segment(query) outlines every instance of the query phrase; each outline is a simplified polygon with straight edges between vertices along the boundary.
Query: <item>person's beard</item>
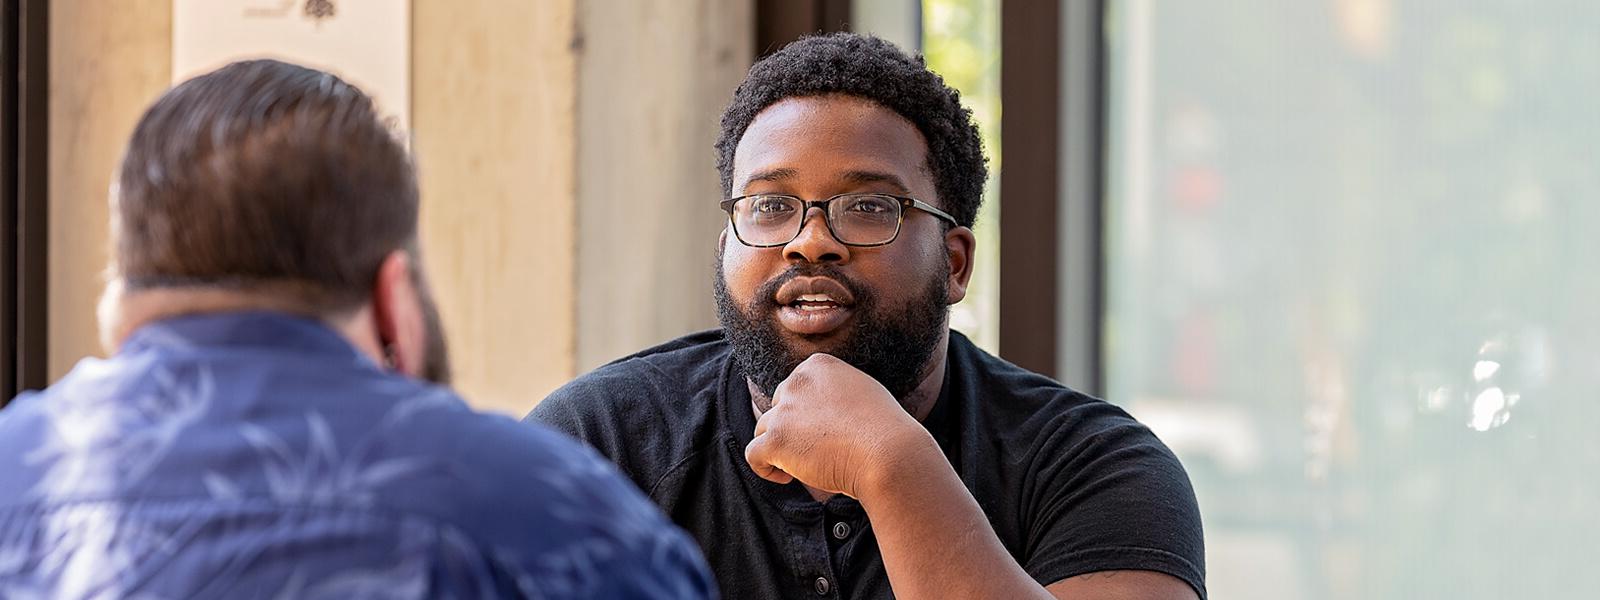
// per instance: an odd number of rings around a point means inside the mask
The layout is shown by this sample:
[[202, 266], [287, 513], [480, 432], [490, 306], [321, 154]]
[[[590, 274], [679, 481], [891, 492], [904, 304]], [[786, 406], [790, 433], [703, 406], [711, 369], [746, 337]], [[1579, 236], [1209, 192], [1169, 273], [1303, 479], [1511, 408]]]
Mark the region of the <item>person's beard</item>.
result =
[[798, 276], [827, 276], [845, 286], [854, 298], [853, 319], [836, 344], [818, 350], [837, 357], [874, 378], [901, 402], [921, 383], [932, 355], [944, 333], [948, 315], [946, 278], [949, 263], [928, 277], [928, 284], [904, 307], [883, 307], [880, 298], [867, 288], [856, 283], [832, 265], [798, 264], [763, 284], [746, 305], [740, 306], [727, 289], [721, 258], [716, 261], [714, 289], [719, 320], [733, 351], [733, 358], [751, 382], [769, 399], [799, 363], [810, 357], [786, 344], [777, 322], [775, 293], [783, 284]]
[[452, 376], [452, 372], [447, 343], [441, 318], [426, 278], [414, 260], [412, 272], [413, 282], [416, 289], [424, 323], [424, 329], [426, 337], [422, 367], [420, 374], [423, 380], [442, 385], [450, 385]]

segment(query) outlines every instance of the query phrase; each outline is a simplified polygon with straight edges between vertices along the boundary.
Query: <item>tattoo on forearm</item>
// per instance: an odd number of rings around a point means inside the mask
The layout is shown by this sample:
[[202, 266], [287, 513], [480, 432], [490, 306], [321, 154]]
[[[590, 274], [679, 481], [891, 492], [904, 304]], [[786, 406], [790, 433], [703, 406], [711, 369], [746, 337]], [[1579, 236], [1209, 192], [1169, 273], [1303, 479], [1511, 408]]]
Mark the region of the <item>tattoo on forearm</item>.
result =
[[1122, 573], [1122, 571], [1114, 571], [1106, 571], [1092, 572], [1074, 577], [1074, 579], [1088, 580], [1103, 579], [1111, 579]]

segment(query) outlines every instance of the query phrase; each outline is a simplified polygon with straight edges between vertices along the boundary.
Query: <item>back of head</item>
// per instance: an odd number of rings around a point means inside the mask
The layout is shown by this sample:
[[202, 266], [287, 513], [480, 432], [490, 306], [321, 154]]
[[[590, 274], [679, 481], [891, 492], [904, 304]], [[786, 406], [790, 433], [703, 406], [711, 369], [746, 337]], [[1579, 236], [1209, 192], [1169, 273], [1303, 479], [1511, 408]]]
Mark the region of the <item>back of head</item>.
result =
[[787, 98], [842, 94], [874, 102], [905, 117], [920, 131], [928, 146], [928, 169], [934, 178], [939, 201], [961, 226], [973, 226], [981, 202], [987, 169], [978, 132], [971, 119], [971, 111], [961, 106], [959, 93], [945, 84], [941, 76], [929, 70], [921, 57], [909, 55], [884, 39], [852, 33], [838, 33], [801, 38], [754, 64], [722, 115], [721, 132], [716, 147], [724, 195], [732, 196], [733, 155], [743, 135], [759, 112]]
[[369, 298], [378, 267], [388, 253], [415, 243], [419, 189], [405, 148], [364, 92], [330, 74], [269, 59], [235, 63], [182, 83], [164, 94], [143, 116], [129, 142], [113, 197], [114, 279], [129, 293], [162, 288], [220, 288], [278, 296], [309, 312], [324, 314], [353, 308]]

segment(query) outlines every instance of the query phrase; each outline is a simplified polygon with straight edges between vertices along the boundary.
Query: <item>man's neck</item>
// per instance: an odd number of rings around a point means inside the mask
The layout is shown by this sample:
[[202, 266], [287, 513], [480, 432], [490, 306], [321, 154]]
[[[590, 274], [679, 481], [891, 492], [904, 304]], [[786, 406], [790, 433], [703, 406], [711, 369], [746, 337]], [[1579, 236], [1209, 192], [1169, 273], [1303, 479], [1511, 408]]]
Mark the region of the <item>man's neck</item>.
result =
[[365, 305], [349, 314], [332, 318], [309, 311], [300, 303], [270, 295], [223, 289], [198, 287], [145, 289], [131, 292], [124, 289], [120, 282], [114, 280], [108, 286], [100, 301], [98, 312], [102, 348], [108, 354], [114, 354], [134, 331], [148, 324], [181, 316], [250, 311], [271, 311], [307, 317], [322, 321], [361, 351], [380, 362], [384, 359], [369, 317], [370, 305]]

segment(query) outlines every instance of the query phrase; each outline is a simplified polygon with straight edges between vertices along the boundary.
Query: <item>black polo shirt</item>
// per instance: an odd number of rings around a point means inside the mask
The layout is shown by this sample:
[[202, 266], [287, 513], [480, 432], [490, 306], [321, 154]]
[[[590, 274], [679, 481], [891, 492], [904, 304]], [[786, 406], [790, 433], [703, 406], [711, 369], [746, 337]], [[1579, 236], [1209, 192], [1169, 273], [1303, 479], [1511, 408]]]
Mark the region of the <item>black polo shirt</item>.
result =
[[[588, 442], [611, 460], [700, 543], [726, 598], [890, 598], [890, 585], [870, 522], [857, 501], [841, 495], [819, 504], [797, 481], [784, 486], [758, 478], [743, 457], [756, 425], [748, 388], [719, 330], [687, 336], [601, 367], [558, 389], [528, 416]], [[1088, 572], [1135, 569], [1163, 572], [1184, 580], [1205, 597], [1201, 524], [1192, 488], [1179, 461], [1151, 432], [1120, 409], [985, 353], [957, 332], [951, 332], [946, 379], [939, 398], [924, 423], [986, 515], [1003, 545], [1030, 575], [1044, 585]], [[929, 505], [924, 517], [937, 523], [943, 508]]]

